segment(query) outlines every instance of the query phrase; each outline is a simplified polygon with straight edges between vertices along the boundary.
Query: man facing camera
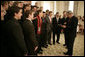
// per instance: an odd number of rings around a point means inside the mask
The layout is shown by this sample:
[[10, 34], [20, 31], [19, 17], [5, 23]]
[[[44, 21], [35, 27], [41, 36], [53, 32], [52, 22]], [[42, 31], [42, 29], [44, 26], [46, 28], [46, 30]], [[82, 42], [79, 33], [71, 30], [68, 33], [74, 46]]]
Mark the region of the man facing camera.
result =
[[57, 40], [56, 41], [59, 45], [60, 43], [59, 42], [61, 30], [61, 18], [59, 18], [59, 12], [57, 12], [56, 15], [56, 17], [54, 17], [52, 22], [53, 28], [53, 44], [55, 44], [55, 34], [57, 34]]

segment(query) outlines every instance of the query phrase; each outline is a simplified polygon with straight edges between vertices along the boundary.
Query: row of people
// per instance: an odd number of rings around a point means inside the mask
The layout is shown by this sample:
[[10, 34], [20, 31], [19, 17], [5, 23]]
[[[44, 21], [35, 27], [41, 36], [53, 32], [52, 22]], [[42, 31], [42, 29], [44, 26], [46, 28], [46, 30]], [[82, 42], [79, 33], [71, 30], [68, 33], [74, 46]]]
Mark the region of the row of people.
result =
[[[68, 52], [64, 54], [72, 55], [73, 50], [73, 46], [76, 35], [76, 29], [78, 21], [76, 17], [75, 17], [71, 11], [67, 12], [65, 11], [63, 12], [63, 16], [62, 20], [59, 16], [59, 12], [57, 12], [55, 16], [52, 19], [52, 11], [46, 10], [46, 12], [43, 12], [43, 8], [41, 6], [41, 10], [40, 8], [39, 10], [37, 6], [30, 7], [32, 6], [29, 4], [24, 4], [21, 2], [15, 2], [11, 7], [3, 9], [6, 5], [7, 7], [7, 3], [5, 0], [5, 2], [1, 4], [1, 22], [0, 22], [2, 26], [1, 29], [2, 27], [1, 31], [3, 32], [0, 37], [1, 37], [1, 53], [2, 55], [6, 55], [11, 56], [11, 55], [18, 56], [22, 56], [26, 55], [24, 56], [31, 55], [37, 55], [37, 53], [42, 53], [42, 47], [48, 48], [48, 44], [52, 45], [51, 40], [51, 32], [53, 32], [53, 44], [55, 44], [55, 34], [57, 34], [57, 39], [56, 41], [59, 45], [60, 34], [62, 30], [64, 31], [65, 41], [64, 47], [65, 46], [67, 46]], [[4, 9], [6, 14], [4, 17]]]

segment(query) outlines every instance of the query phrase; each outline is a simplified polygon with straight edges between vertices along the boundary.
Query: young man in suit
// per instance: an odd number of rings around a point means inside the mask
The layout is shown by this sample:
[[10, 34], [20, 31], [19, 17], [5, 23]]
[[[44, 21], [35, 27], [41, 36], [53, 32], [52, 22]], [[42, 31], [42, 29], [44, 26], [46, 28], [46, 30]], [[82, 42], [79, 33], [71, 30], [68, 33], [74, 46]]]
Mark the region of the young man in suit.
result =
[[47, 32], [47, 40], [48, 44], [52, 45], [51, 42], [51, 38], [52, 26], [52, 11], [49, 11], [49, 16], [47, 15], [45, 19], [47, 24], [47, 28], [46, 26]]
[[41, 47], [42, 47], [42, 39], [43, 41], [42, 36], [42, 18], [41, 18], [43, 15], [43, 11], [42, 10], [38, 10], [37, 12], [37, 16], [36, 19], [32, 20], [33, 21], [33, 25], [34, 25], [36, 37], [39, 45], [38, 49], [38, 53], [42, 53], [42, 51], [43, 51]]
[[11, 15], [9, 16], [13, 17], [7, 21], [6, 24], [5, 28], [6, 28], [5, 32], [7, 32], [5, 34], [7, 42], [6, 45], [7, 43], [7, 56], [27, 56], [27, 50], [26, 45], [24, 40], [24, 36], [22, 30], [22, 29], [18, 21], [20, 18], [21, 20], [22, 13], [22, 9], [18, 7], [14, 6], [10, 8], [10, 11]]
[[23, 22], [22, 21], [22, 25], [24, 36], [24, 37], [28, 51], [28, 55], [37, 55], [36, 52], [36, 51], [38, 48], [38, 44], [36, 38], [34, 26], [32, 21], [33, 17], [33, 11], [31, 9], [30, 11], [26, 11], [25, 14], [25, 18]]
[[[62, 24], [62, 25], [66, 25], [68, 21], [67, 12], [65, 10], [63, 13]], [[67, 44], [68, 40], [68, 31], [66, 31], [66, 28], [62, 28], [64, 32], [65, 44], [62, 46], [67, 46], [68, 42]]]
[[67, 55], [73, 55], [73, 49], [74, 41], [76, 36], [76, 32], [78, 23], [78, 21], [77, 17], [73, 16], [73, 13], [70, 11], [68, 11], [68, 15], [69, 19], [67, 23], [67, 25], [62, 25], [62, 27], [67, 29], [68, 33], [68, 45], [67, 43], [68, 51], [65, 53], [63, 54]]
[[55, 34], [57, 34], [57, 40], [56, 41], [59, 45], [60, 43], [59, 42], [61, 30], [61, 19], [59, 17], [59, 12], [57, 12], [56, 15], [56, 17], [54, 17], [52, 22], [53, 28], [53, 44], [55, 44]]

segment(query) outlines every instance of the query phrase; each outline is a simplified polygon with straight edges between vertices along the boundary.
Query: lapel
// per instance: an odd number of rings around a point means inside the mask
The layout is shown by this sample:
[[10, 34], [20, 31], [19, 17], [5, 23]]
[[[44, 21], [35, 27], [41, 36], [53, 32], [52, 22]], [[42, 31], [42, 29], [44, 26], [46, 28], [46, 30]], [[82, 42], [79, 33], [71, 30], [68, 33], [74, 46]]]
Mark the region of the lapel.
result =
[[47, 16], [47, 19], [49, 23], [50, 21], [49, 16]]
[[57, 20], [56, 18], [57, 23], [59, 23], [60, 18]]

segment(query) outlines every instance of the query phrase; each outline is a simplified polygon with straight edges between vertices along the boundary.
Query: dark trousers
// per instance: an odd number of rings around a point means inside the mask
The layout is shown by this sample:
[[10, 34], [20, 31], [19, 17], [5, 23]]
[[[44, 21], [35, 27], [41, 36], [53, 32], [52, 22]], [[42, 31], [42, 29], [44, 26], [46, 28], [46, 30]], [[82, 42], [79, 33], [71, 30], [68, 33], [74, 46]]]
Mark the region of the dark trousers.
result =
[[57, 34], [57, 38], [56, 42], [59, 42], [60, 37], [60, 33], [54, 32], [53, 33], [53, 44], [55, 44], [55, 34]]
[[47, 40], [49, 41], [47, 41], [49, 45], [51, 42], [51, 29], [48, 33], [47, 31]]
[[64, 32], [64, 37], [66, 46], [68, 43], [68, 33], [66, 32]]
[[48, 45], [47, 44], [47, 32], [44, 32], [42, 35], [42, 46]]
[[74, 36], [70, 35], [68, 39], [68, 45], [67, 43], [68, 50], [68, 54], [71, 55], [73, 54], [73, 48], [75, 37]]
[[36, 52], [39, 52], [41, 49], [42, 43], [42, 39], [41, 35], [37, 35], [38, 47], [38, 48]]

